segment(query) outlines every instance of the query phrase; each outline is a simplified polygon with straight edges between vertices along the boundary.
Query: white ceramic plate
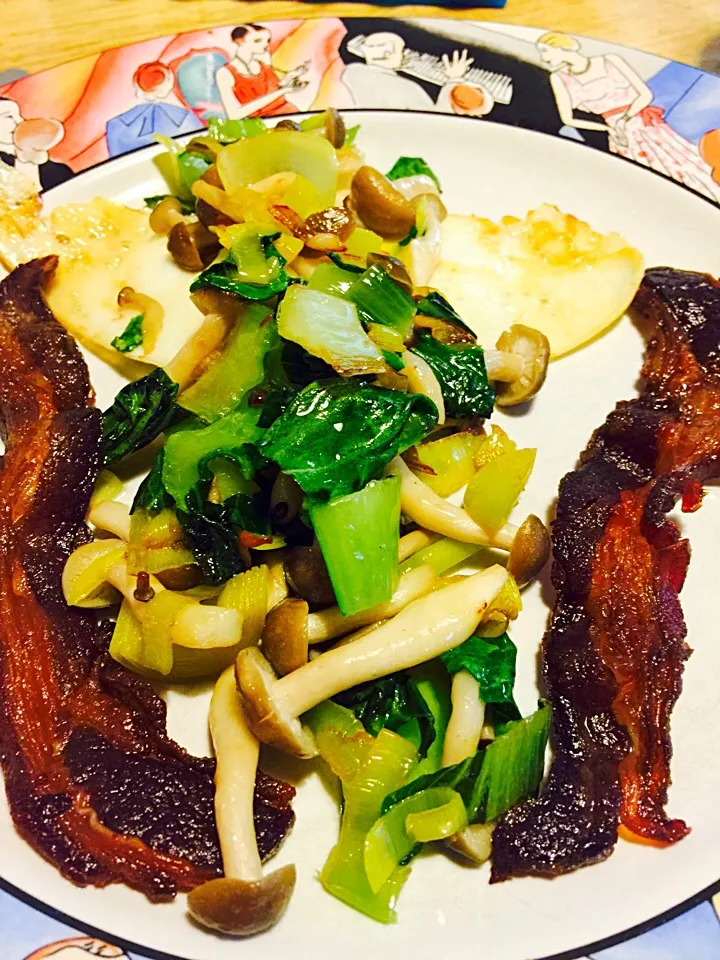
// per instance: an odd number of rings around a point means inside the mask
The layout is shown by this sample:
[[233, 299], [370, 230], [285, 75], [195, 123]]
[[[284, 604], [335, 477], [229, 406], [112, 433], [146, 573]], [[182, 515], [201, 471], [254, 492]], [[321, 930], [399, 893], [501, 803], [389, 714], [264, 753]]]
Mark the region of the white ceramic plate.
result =
[[[719, 569], [715, 546], [720, 530], [720, 504], [711, 490], [698, 514], [681, 517], [694, 551], [682, 601], [695, 654], [686, 666], [684, 691], [672, 718], [674, 753], [670, 814], [685, 817], [694, 832], [666, 851], [620, 842], [609, 861], [554, 880], [524, 879], [488, 886], [489, 869], [464, 869], [442, 856], [418, 858], [399, 902], [399, 924], [387, 927], [374, 923], [324, 893], [315, 877], [336, 837], [338, 809], [311, 765], [290, 772], [301, 779], [295, 806], [298, 822], [275, 862], [298, 864], [298, 889], [285, 917], [272, 932], [241, 944], [204, 933], [186, 918], [184, 896], [171, 905], [153, 906], [141, 895], [121, 887], [78, 890], [23, 843], [13, 829], [3, 791], [0, 801], [0, 874], [6, 882], [86, 927], [102, 931], [106, 939], [144, 951], [195, 960], [292, 956], [296, 960], [335, 960], [340, 950], [349, 957], [388, 960], [411, 955], [437, 958], [482, 956], [492, 960], [536, 960], [557, 955], [580, 957], [595, 943], [614, 937], [691, 899], [717, 880], [720, 849], [720, 770], [717, 678], [720, 674], [720, 649], [716, 637], [715, 586]], [[451, 211], [492, 217], [524, 213], [542, 202], [551, 202], [605, 231], [618, 230], [644, 254], [648, 265], [666, 265], [718, 273], [720, 214], [717, 207], [673, 183], [619, 159], [570, 142], [515, 128], [438, 115], [359, 112], [360, 144], [371, 163], [384, 170], [401, 154], [425, 157], [443, 182], [445, 203]], [[552, 365], [546, 386], [528, 414], [502, 417], [518, 444], [538, 446], [537, 465], [518, 512], [551, 512], [559, 481], [618, 399], [633, 397], [644, 343], [627, 317], [598, 343]], [[133, 204], [164, 189], [149, 150], [103, 164], [60, 187], [47, 197], [48, 206], [104, 195]], [[512, 633], [519, 648], [517, 698], [524, 713], [532, 711], [536, 697], [536, 655], [548, 619], [547, 588], [537, 583], [525, 595], [525, 609]], [[169, 695], [169, 732], [192, 751], [207, 752], [206, 695], [173, 692]], [[122, 381], [99, 359], [88, 357], [99, 406], [108, 406]]]

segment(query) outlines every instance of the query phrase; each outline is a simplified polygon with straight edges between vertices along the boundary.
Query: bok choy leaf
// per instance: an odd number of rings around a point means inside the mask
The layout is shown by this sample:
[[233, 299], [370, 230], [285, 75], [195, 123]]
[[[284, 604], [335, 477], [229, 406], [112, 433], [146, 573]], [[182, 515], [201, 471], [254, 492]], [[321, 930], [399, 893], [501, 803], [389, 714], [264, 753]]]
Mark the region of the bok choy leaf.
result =
[[439, 381], [445, 404], [446, 413], [451, 417], [462, 419], [472, 417], [488, 418], [492, 415], [495, 396], [494, 391], [488, 380], [483, 351], [480, 346], [458, 346], [441, 343], [428, 334], [422, 333], [411, 351], [426, 361]]
[[111, 407], [103, 413], [103, 447], [104, 465], [108, 466], [118, 462], [126, 456], [139, 450], [151, 442], [176, 421], [179, 411], [175, 404], [178, 386], [161, 368], [157, 368], [149, 374], [128, 384], [119, 391]]
[[265, 456], [279, 465], [284, 472], [293, 476], [305, 493], [325, 499], [356, 492], [370, 480], [379, 478], [384, 468], [395, 455], [417, 442], [437, 421], [437, 409], [431, 400], [420, 394], [403, 394], [392, 390], [370, 386], [360, 381], [340, 378], [312, 383], [297, 394], [259, 442], [258, 447]]
[[360, 491], [335, 498], [328, 502], [311, 502], [309, 511], [311, 521], [320, 545], [340, 610], [345, 617], [390, 600], [398, 581], [398, 552], [400, 509], [400, 478], [392, 477], [377, 481], [371, 481]]

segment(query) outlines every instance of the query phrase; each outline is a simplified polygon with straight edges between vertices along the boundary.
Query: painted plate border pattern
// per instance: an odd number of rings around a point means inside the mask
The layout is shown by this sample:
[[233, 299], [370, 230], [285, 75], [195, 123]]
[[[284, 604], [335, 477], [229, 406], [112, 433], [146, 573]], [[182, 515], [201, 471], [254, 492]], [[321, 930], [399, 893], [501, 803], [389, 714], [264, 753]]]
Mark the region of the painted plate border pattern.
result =
[[[0, 74], [0, 159], [28, 173], [43, 191], [115, 157], [153, 143], [155, 135], [177, 136], [202, 130], [211, 117], [277, 116], [326, 108], [402, 110], [449, 113], [526, 128], [578, 141], [671, 179], [713, 203], [720, 203], [720, 77], [634, 49], [555, 32], [493, 23], [422, 19], [393, 20], [324, 18], [197, 30], [117, 48], [32, 75], [18, 69]], [[102, 932], [84, 926], [4, 882], [0, 875], [0, 931], [4, 939], [3, 960], [78, 960], [82, 955], [133, 960], [169, 956], [129, 943], [109, 945]], [[661, 916], [614, 937], [546, 960], [716, 960], [720, 955], [720, 882]]]

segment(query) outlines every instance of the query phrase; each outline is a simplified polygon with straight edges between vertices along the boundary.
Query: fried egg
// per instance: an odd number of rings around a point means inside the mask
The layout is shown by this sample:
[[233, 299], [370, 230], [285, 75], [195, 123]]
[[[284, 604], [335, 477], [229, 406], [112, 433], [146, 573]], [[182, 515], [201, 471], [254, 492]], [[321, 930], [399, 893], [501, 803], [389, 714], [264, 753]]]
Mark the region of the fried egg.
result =
[[442, 293], [474, 331], [482, 345], [493, 348], [500, 334], [516, 322], [539, 329], [549, 338], [552, 359], [565, 355], [605, 332], [628, 308], [643, 276], [643, 256], [617, 233], [599, 234], [586, 223], [546, 203], [522, 219], [507, 216], [497, 223], [479, 217], [449, 215], [442, 224], [442, 259], [432, 275], [431, 285]]
[[[40, 216], [40, 206], [15, 179], [6, 175], [0, 178], [0, 259], [7, 270], [31, 259], [53, 253], [59, 256], [58, 268], [46, 295], [54, 315], [78, 341], [110, 362], [125, 366], [127, 358], [154, 365], [165, 366], [200, 326], [204, 317], [190, 299], [189, 286], [194, 278], [175, 264], [166, 248], [166, 238], [156, 235], [149, 226], [147, 211], [131, 209], [100, 197], [88, 202], [60, 206], [46, 216]], [[126, 355], [112, 348], [112, 340], [122, 333], [138, 310], [130, 305], [118, 305], [118, 294], [125, 286], [157, 301], [163, 307], [163, 320], [155, 343], [146, 354], [142, 345]]]

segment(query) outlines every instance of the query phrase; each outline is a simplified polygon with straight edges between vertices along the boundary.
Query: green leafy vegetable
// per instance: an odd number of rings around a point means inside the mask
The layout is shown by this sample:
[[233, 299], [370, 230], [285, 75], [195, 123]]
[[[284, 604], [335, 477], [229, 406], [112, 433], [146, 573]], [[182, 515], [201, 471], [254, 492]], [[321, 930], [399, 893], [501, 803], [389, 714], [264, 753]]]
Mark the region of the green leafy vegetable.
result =
[[509, 726], [506, 732], [496, 738], [485, 750], [481, 769], [466, 803], [469, 822], [487, 822], [495, 819], [516, 804], [534, 796], [539, 788], [544, 771], [545, 755], [551, 720], [551, 710], [549, 702], [543, 702], [534, 714]]
[[260, 118], [228, 119], [212, 117], [208, 120], [207, 131], [210, 136], [222, 143], [230, 143], [238, 140], [260, 135], [267, 132], [266, 126]]
[[194, 491], [193, 502], [197, 510], [197, 503], [204, 500], [212, 479], [211, 461], [218, 458], [225, 458], [236, 463], [245, 478], [251, 479], [263, 462], [254, 445], [262, 433], [257, 425], [259, 409], [249, 408], [231, 413], [206, 427], [196, 427], [174, 432], [166, 439], [162, 478], [165, 487], [180, 509], [187, 509], [187, 497]]
[[179, 405], [197, 415], [207, 422], [214, 422], [238, 407], [249, 391], [263, 381], [265, 373], [265, 360], [271, 350], [279, 348], [280, 342], [275, 321], [266, 306], [258, 304], [246, 304], [227, 339], [222, 354], [194, 384], [182, 393], [178, 401]]
[[398, 583], [398, 552], [400, 509], [400, 478], [393, 477], [377, 481], [371, 481], [360, 491], [335, 498], [328, 502], [311, 502], [309, 509], [310, 519], [318, 539], [342, 615], [351, 615], [389, 600]]
[[162, 479], [162, 470], [164, 455], [164, 449], [160, 449], [150, 471], [140, 484], [132, 503], [130, 514], [141, 508], [153, 514], [171, 505], [171, 501], [166, 492]]
[[245, 281], [231, 253], [224, 261], [213, 264], [204, 270], [193, 282], [189, 288], [191, 292], [209, 288], [215, 288], [235, 295], [245, 300], [256, 301], [266, 300], [286, 290], [291, 280], [284, 268], [285, 260], [277, 251], [268, 237], [260, 237], [272, 280], [260, 284]]
[[399, 286], [381, 266], [374, 264], [363, 272], [348, 289], [346, 297], [354, 302], [363, 317], [398, 331], [404, 340], [408, 335], [416, 312], [416, 307], [412, 297]]
[[178, 173], [181, 190], [181, 194], [187, 196], [192, 196], [191, 188], [195, 182], [203, 176], [213, 162], [203, 153], [196, 152], [191, 149], [187, 149], [177, 155]]
[[383, 356], [388, 365], [395, 371], [399, 371], [405, 368], [405, 365], [402, 359], [398, 354], [385, 350], [380, 350]]
[[462, 329], [471, 335], [475, 340], [475, 333], [462, 319], [459, 315], [444, 297], [436, 291], [432, 291], [417, 302], [417, 312], [421, 315], [443, 320]]
[[420, 394], [403, 394], [392, 390], [370, 386], [356, 379], [338, 379], [314, 382], [299, 392], [259, 443], [261, 452], [295, 478], [305, 493], [327, 499], [358, 491], [370, 480], [378, 478], [386, 464], [396, 455], [416, 443], [437, 421], [437, 409], [430, 399]]
[[104, 465], [109, 466], [150, 443], [177, 420], [178, 409], [174, 402], [179, 386], [159, 367], [149, 374], [128, 384], [119, 391], [111, 407], [103, 413], [103, 447]]
[[382, 806], [383, 814], [408, 797], [431, 787], [447, 786], [458, 791], [465, 803], [470, 823], [486, 822], [495, 819], [516, 804], [535, 795], [540, 785], [544, 769], [544, 759], [551, 719], [551, 709], [548, 701], [541, 701], [539, 709], [531, 715], [508, 725], [508, 729], [471, 757], [457, 764], [415, 779], [385, 797]]
[[361, 125], [357, 124], [347, 129], [345, 137], [344, 146], [352, 146], [354, 143], [358, 133], [361, 129]]
[[143, 328], [144, 314], [139, 314], [131, 319], [122, 333], [111, 341], [111, 346], [122, 353], [126, 353], [143, 344]]
[[418, 229], [416, 225], [413, 225], [408, 232], [408, 234], [402, 239], [397, 243], [401, 247], [407, 246], [410, 242], [418, 237]]
[[495, 393], [488, 379], [482, 347], [443, 344], [435, 340], [430, 334], [422, 333], [412, 351], [426, 361], [437, 378], [443, 395], [447, 415], [456, 418], [481, 417], [486, 418], [492, 415]]
[[186, 499], [187, 510], [178, 510], [178, 517], [188, 539], [189, 544], [206, 581], [212, 584], [222, 584], [244, 570], [246, 565], [239, 550], [238, 531], [247, 531], [261, 536], [269, 534], [269, 525], [262, 509], [256, 498], [237, 494], [220, 504], [213, 503], [201, 498], [195, 488]]
[[[162, 194], [144, 198], [144, 202], [147, 207], [152, 210], [161, 202], [165, 199], [172, 196], [171, 194]], [[192, 202], [181, 199], [177, 197], [172, 198], [178, 200], [180, 207], [180, 212], [184, 215], [189, 215], [194, 213], [195, 207], [194, 201]]]
[[516, 648], [506, 633], [498, 637], [485, 637], [474, 635], [458, 647], [442, 655], [441, 659], [451, 674], [466, 669], [479, 683], [479, 697], [488, 704], [506, 704], [505, 718], [509, 720], [508, 709], [516, 714], [512, 719], [519, 719], [520, 715], [513, 698], [513, 689], [515, 680]]
[[415, 724], [419, 729], [420, 740], [419, 754], [422, 758], [426, 755], [436, 736], [434, 717], [415, 680], [407, 673], [402, 672], [389, 675], [378, 680], [363, 684], [344, 692], [335, 698], [340, 704], [352, 709], [369, 734], [376, 736], [384, 727], [410, 739], [407, 727]]
[[426, 175], [435, 183], [439, 190], [441, 190], [440, 182], [438, 178], [431, 168], [424, 159], [413, 157], [400, 157], [387, 174], [387, 178], [391, 181], [411, 176], [422, 175]]
[[325, 360], [342, 376], [375, 374], [385, 371], [385, 365], [378, 348], [365, 331], [355, 306], [348, 298], [327, 293], [304, 286], [296, 285], [287, 291], [277, 311], [278, 331], [283, 338], [299, 344], [312, 354]]

